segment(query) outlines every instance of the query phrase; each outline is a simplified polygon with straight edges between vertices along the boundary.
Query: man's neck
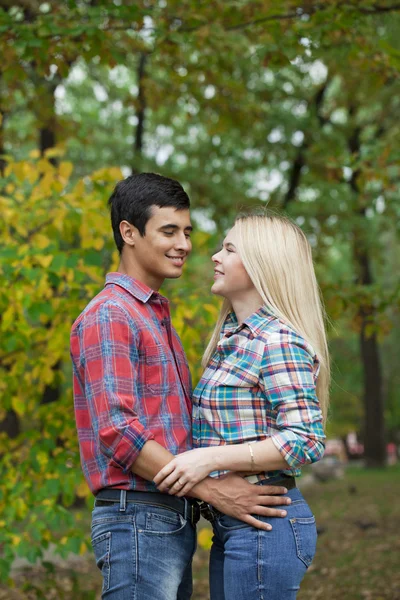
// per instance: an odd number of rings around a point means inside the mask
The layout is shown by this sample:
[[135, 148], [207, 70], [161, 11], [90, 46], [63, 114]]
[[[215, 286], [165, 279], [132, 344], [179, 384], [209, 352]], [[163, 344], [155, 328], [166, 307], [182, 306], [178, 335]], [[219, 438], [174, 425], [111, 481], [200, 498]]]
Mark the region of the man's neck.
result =
[[119, 273], [127, 275], [139, 281], [145, 285], [153, 290], [158, 292], [163, 282], [156, 279], [141, 271], [134, 262], [127, 257], [122, 255], [117, 270]]

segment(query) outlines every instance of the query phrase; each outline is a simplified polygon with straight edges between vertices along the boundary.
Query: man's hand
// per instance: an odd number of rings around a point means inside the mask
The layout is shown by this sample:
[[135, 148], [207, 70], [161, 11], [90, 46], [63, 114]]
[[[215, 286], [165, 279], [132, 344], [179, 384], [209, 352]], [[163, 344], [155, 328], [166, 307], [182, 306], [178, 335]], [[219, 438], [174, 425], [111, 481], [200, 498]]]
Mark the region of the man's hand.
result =
[[[257, 519], [252, 515], [257, 515], [267, 517], [286, 517], [286, 510], [271, 508], [272, 506], [287, 505], [291, 503], [290, 498], [281, 497], [288, 491], [283, 487], [255, 485], [248, 482], [238, 475], [233, 473], [230, 473], [222, 478], [216, 479], [208, 478], [207, 482], [209, 490], [206, 501], [218, 510], [223, 513], [240, 520], [258, 529], [271, 530], [272, 526]], [[195, 495], [197, 486], [192, 490], [191, 494]]]

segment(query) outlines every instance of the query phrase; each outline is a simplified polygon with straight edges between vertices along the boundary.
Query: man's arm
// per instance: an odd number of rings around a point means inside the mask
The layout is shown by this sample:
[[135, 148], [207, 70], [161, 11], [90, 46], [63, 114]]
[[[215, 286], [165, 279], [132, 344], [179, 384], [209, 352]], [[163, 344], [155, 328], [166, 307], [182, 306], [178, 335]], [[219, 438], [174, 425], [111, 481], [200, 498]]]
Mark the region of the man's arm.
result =
[[[287, 490], [283, 487], [271, 486], [259, 486], [249, 483], [237, 474], [229, 474], [223, 478], [217, 479], [208, 477], [192, 488], [188, 495], [203, 500], [229, 516], [239, 519], [259, 529], [271, 529], [270, 525], [260, 521], [252, 515], [256, 515], [268, 517], [286, 517], [286, 511], [269, 507], [272, 506], [289, 504], [291, 499], [278, 496], [285, 494]], [[145, 443], [132, 466], [132, 471], [150, 482], [160, 470], [174, 458], [172, 454], [154, 440], [150, 440]]]

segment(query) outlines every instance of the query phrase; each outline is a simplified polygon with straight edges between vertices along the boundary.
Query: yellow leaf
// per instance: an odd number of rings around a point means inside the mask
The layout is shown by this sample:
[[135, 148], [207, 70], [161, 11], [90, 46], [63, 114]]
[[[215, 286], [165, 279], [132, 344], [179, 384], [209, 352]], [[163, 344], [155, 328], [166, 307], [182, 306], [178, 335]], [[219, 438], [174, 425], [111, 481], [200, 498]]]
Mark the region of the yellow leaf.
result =
[[102, 238], [98, 238], [93, 241], [93, 247], [97, 250], [101, 250], [104, 246], [104, 241]]
[[85, 192], [85, 186], [83, 180], [80, 180], [75, 186], [73, 192], [79, 197], [83, 196]]
[[75, 490], [76, 494], [79, 498], [86, 498], [90, 493], [90, 491], [86, 483], [84, 481], [77, 486]]
[[37, 166], [38, 171], [45, 174], [49, 173], [53, 174], [55, 170], [54, 166], [47, 160], [42, 158], [38, 161]]
[[36, 159], [40, 157], [40, 151], [38, 149], [34, 149], [36, 150], [32, 150], [29, 154], [29, 157], [33, 159]]
[[48, 463], [48, 455], [44, 452], [42, 451], [37, 453], [36, 457], [39, 464], [42, 468], [46, 467], [46, 466]]
[[52, 158], [61, 157], [65, 154], [65, 150], [63, 148], [59, 147], [52, 147], [45, 151], [45, 153], [44, 153], [46, 158]]
[[50, 245], [51, 241], [48, 237], [42, 234], [38, 234], [34, 237], [33, 241], [33, 245], [40, 249], [44, 249]]
[[203, 305], [204, 309], [205, 309], [214, 316], [218, 314], [218, 309], [216, 306], [209, 304], [205, 304]]
[[202, 548], [207, 550], [211, 549], [212, 543], [212, 538], [213, 534], [211, 530], [206, 528], [202, 528], [198, 534], [197, 539], [199, 544]]
[[41, 266], [45, 268], [47, 268], [51, 263], [53, 259], [53, 256], [51, 255], [47, 255], [49, 256], [36, 256], [36, 260], [39, 264]]
[[21, 536], [13, 534], [12, 536], [11, 534], [11, 539], [13, 547], [14, 546], [18, 546], [21, 541]]
[[11, 401], [11, 403], [12, 407], [19, 417], [24, 415], [26, 406], [22, 399], [20, 397], [14, 396]]
[[59, 174], [63, 179], [67, 181], [69, 178], [73, 170], [73, 166], [71, 162], [61, 162], [59, 166]]

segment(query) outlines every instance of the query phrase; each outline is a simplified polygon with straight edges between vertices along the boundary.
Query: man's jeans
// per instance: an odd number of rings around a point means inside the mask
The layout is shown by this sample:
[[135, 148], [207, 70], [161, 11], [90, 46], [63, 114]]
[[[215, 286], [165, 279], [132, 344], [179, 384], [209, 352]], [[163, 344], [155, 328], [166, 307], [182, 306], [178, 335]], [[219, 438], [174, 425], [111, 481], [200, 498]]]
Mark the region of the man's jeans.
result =
[[213, 522], [214, 536], [210, 559], [210, 596], [212, 600], [295, 600], [302, 579], [315, 554], [317, 536], [315, 519], [299, 490], [295, 488], [287, 492], [292, 501], [291, 505], [279, 507], [288, 511], [286, 518], [270, 518], [260, 517], [260, 519], [271, 524], [273, 529], [269, 531], [259, 530], [233, 518], [219, 514]]
[[102, 600], [189, 600], [192, 592], [192, 560], [196, 543], [196, 532], [194, 527], [179, 514], [171, 510], [156, 506], [132, 503], [127, 503], [124, 511], [120, 512], [120, 503], [95, 507], [92, 514], [92, 542], [97, 564], [102, 573], [103, 579]]

